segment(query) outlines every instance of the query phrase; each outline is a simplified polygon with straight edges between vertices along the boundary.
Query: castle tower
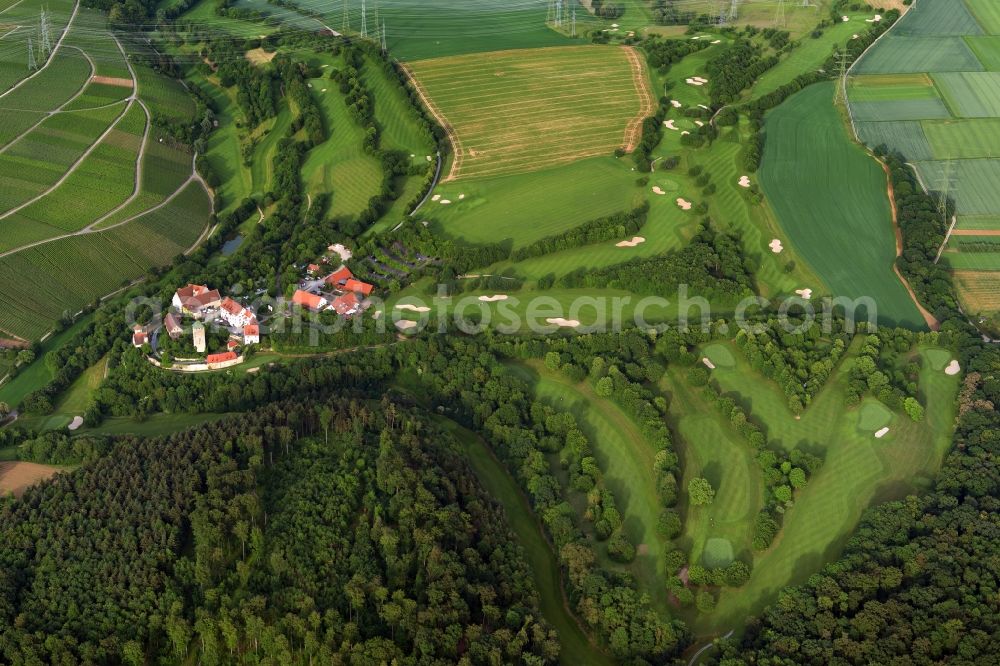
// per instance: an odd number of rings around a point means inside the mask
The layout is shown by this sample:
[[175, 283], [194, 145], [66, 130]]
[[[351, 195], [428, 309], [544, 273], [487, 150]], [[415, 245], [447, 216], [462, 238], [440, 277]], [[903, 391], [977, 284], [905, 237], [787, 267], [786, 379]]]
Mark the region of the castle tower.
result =
[[192, 327], [192, 334], [194, 347], [198, 353], [204, 353], [206, 350], [206, 337], [204, 324], [200, 322], [195, 322]]

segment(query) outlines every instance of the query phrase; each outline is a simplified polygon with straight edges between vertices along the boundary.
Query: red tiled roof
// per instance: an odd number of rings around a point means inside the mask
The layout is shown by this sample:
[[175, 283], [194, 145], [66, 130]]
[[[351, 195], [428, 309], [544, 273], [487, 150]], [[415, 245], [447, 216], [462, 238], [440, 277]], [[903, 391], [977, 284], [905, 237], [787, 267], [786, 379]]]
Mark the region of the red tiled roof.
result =
[[232, 315], [239, 315], [243, 311], [244, 307], [232, 299], [228, 297], [222, 301], [220, 308]]
[[204, 285], [189, 284], [184, 287], [179, 288], [176, 292], [179, 298], [183, 300], [200, 295], [209, 291], [208, 287]]
[[310, 273], [314, 273], [319, 271], [320, 267], [318, 264], [308, 264], [307, 269]]
[[322, 307], [324, 299], [321, 297], [302, 290], [297, 290], [293, 296], [292, 302], [295, 304], [304, 306], [316, 310], [320, 309]]
[[147, 334], [143, 332], [135, 332], [133, 336], [133, 344], [137, 346], [141, 346], [145, 344], [147, 340]]
[[235, 340], [229, 340], [227, 343], [227, 348], [231, 350], [232, 350], [239, 346], [239, 343]]
[[170, 311], [165, 317], [164, 323], [166, 328], [167, 328], [168, 332], [175, 331], [181, 329], [180, 324], [175, 315]]
[[339, 314], [342, 315], [348, 314], [354, 311], [360, 303], [355, 293], [350, 292], [335, 299], [332, 304], [333, 309]]
[[369, 295], [373, 291], [374, 286], [354, 279], [348, 279], [344, 286], [344, 290], [350, 292], [358, 292], [365, 296]]
[[251, 324], [244, 327], [244, 336], [259, 336], [259, 326], [255, 324]]
[[347, 266], [343, 266], [325, 278], [325, 283], [335, 286], [341, 285], [354, 277], [353, 274]]
[[209, 364], [219, 363], [236, 359], [238, 355], [234, 352], [230, 351], [224, 353], [207, 355], [206, 362]]

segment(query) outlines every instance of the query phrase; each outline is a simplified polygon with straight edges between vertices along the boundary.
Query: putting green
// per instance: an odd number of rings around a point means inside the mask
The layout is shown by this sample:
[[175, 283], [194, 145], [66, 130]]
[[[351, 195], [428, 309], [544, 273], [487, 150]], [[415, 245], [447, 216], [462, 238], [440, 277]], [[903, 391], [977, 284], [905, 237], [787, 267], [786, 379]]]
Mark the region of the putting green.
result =
[[931, 368], [935, 371], [943, 371], [947, 364], [951, 361], [953, 356], [951, 352], [946, 350], [934, 348], [932, 349], [927, 349], [924, 353]]
[[718, 368], [732, 368], [735, 364], [735, 360], [731, 352], [727, 346], [720, 344], [714, 344], [707, 346], [704, 350], [704, 355]]
[[722, 538], [709, 538], [705, 544], [702, 558], [705, 566], [711, 568], [722, 568], [727, 566], [734, 560], [734, 555], [732, 543], [728, 539]]
[[889, 425], [892, 419], [892, 412], [883, 404], [880, 401], [870, 398], [864, 401], [858, 413], [858, 429], [865, 432], [870, 432], [878, 430]]

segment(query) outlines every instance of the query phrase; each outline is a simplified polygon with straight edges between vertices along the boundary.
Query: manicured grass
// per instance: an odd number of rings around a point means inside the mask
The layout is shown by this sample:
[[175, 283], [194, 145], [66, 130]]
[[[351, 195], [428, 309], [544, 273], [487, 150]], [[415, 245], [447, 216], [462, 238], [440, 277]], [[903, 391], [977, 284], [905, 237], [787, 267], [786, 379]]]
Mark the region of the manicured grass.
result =
[[[680, 501], [684, 530], [677, 545], [689, 551], [689, 562], [705, 565], [715, 554], [706, 552], [712, 539], [724, 540], [737, 558], [750, 559], [754, 517], [763, 505], [763, 480], [751, 448], [733, 430], [713, 405], [704, 400], [700, 392], [692, 390], [684, 378], [684, 371], [678, 368], [670, 370], [661, 383], [670, 403], [670, 421], [677, 434], [675, 445], [682, 461], [683, 474], [680, 486]], [[691, 480], [698, 477], [706, 478], [717, 492], [712, 503], [706, 506], [693, 506], [688, 502], [687, 489]]]
[[94, 393], [104, 379], [107, 368], [108, 360], [106, 356], [82, 373], [65, 391], [55, 408], [55, 413], [68, 415], [72, 417], [77, 415], [82, 416], [90, 405]]
[[[954, 415], [954, 395], [960, 380], [933, 369], [927, 355], [930, 346], [919, 351], [926, 358], [920, 378], [920, 391], [927, 404], [925, 421], [916, 424], [902, 414], [895, 415], [889, 436], [875, 441], [869, 422], [860, 427], [859, 418], [865, 408], [845, 408], [847, 374], [858, 344], [853, 344], [846, 360], [799, 420], [787, 409], [785, 397], [774, 383], [756, 374], [735, 348], [736, 367], [712, 371], [711, 376], [723, 391], [744, 406], [753, 421], [763, 426], [771, 445], [804, 449], [824, 456], [824, 465], [796, 495], [794, 506], [786, 511], [781, 533], [768, 551], [754, 554], [753, 574], [748, 584], [740, 589], [726, 588], [721, 591], [717, 610], [709, 616], [700, 615], [693, 619], [693, 628], [702, 635], [741, 626], [745, 618], [775, 600], [781, 588], [801, 582], [827, 562], [834, 559], [864, 511], [871, 503], [901, 497], [930, 483], [948, 449]], [[665, 381], [683, 382], [670, 371]], [[718, 418], [708, 412], [704, 418]], [[681, 414], [691, 414], [681, 407]]]
[[[592, 156], [609, 154], [628, 143], [626, 129], [630, 122], [652, 110], [652, 99], [647, 89], [638, 90], [633, 78], [637, 76], [645, 87], [645, 66], [635, 73], [625, 48], [588, 46], [526, 50], [461, 56], [421, 61], [410, 67], [432, 104], [456, 132], [454, 164], [447, 177], [463, 180], [538, 170]], [[637, 60], [644, 63], [643, 57], [636, 52]]]
[[560, 645], [560, 663], [570, 666], [582, 664], [612, 664], [611, 660], [594, 648], [576, 620], [567, 609], [559, 564], [525, 495], [486, 443], [475, 433], [448, 419], [436, 418], [437, 422], [444, 426], [464, 448], [468, 461], [476, 476], [490, 495], [503, 507], [508, 525], [521, 546], [539, 594], [540, 609], [547, 622], [558, 632]]
[[646, 196], [633, 185], [639, 174], [630, 171], [631, 161], [605, 157], [587, 159], [568, 165], [534, 173], [494, 177], [467, 182], [447, 183], [434, 191], [453, 203], [446, 205], [429, 201], [420, 211], [419, 218], [436, 221], [443, 233], [475, 243], [510, 241], [515, 248], [529, 244], [546, 236], [556, 234], [593, 219], [633, 208]]
[[44, 361], [45, 354], [49, 352], [60, 348], [70, 340], [92, 319], [94, 315], [87, 315], [81, 318], [68, 328], [50, 337], [43, 342], [34, 362], [21, 370], [17, 376], [0, 386], [0, 402], [5, 402], [15, 409], [26, 395], [42, 387], [52, 379], [53, 375], [51, 371]]
[[924, 327], [923, 320], [902, 284], [892, 271], [895, 254], [895, 241], [887, 192], [886, 177], [878, 163], [850, 140], [833, 103], [833, 83], [823, 83], [812, 86], [790, 98], [766, 117], [767, 139], [760, 173], [763, 189], [792, 244], [825, 281], [835, 296], [874, 298], [880, 321]]
[[633, 573], [643, 590], [648, 593], [661, 610], [666, 606], [665, 572], [662, 558], [666, 551], [666, 543], [655, 533], [661, 506], [657, 495], [653, 467], [655, 451], [645, 440], [638, 428], [622, 410], [611, 401], [598, 397], [586, 382], [577, 384], [535, 362], [511, 366], [511, 370], [531, 384], [538, 399], [558, 409], [568, 411], [575, 416], [583, 432], [588, 438], [604, 477], [605, 484], [614, 495], [616, 504], [623, 517], [623, 530], [635, 546], [646, 545], [645, 554], [639, 554], [631, 565], [623, 567], [614, 563], [604, 555], [604, 547], [599, 545], [595, 549], [608, 567], [627, 569]]
[[719, 344], [713, 344], [708, 346], [703, 350], [704, 356], [710, 360], [718, 368], [731, 368], [735, 363], [735, 359], [730, 349], [727, 345]]
[[[808, 34], [802, 36], [798, 47], [794, 49], [775, 66], [763, 74], [752, 87], [750, 96], [757, 98], [773, 91], [798, 76], [821, 68], [836, 47], [843, 48], [851, 39], [853, 35], [867, 31], [871, 27], [863, 21], [869, 14], [847, 12], [852, 21], [838, 22], [824, 29], [822, 35], [817, 39]], [[816, 24], [821, 19], [817, 15]]]
[[129, 417], [114, 417], [106, 419], [102, 424], [94, 428], [82, 428], [76, 433], [82, 435], [92, 434], [115, 435], [134, 435], [144, 437], [154, 437], [167, 435], [225, 418], [235, 414], [219, 413], [187, 414], [189, 413], [167, 414], [153, 414], [140, 423]]
[[[206, 158], [213, 172], [218, 175], [220, 184], [215, 190], [221, 202], [220, 212], [225, 213], [234, 208], [253, 192], [253, 184], [250, 168], [243, 163], [241, 143], [236, 124], [238, 118], [242, 122], [243, 114], [239, 109], [234, 98], [212, 81], [211, 81], [193, 69], [188, 71], [188, 80], [210, 98], [213, 102], [219, 125], [209, 136]], [[200, 3], [206, 5], [211, 3]]]
[[888, 425], [892, 419], [892, 412], [882, 403], [874, 399], [868, 398], [863, 403], [858, 414], [858, 429], [865, 432], [874, 432]]

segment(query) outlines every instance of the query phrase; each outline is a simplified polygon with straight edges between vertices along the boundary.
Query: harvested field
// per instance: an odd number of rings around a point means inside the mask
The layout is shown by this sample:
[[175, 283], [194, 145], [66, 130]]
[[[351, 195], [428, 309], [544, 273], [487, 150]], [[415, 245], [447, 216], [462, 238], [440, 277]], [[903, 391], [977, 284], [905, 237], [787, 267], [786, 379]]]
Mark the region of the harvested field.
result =
[[609, 155], [617, 148], [633, 149], [637, 143], [642, 120], [655, 109], [643, 61], [632, 49], [583, 46], [471, 55], [420, 61], [408, 66], [415, 84], [427, 104], [451, 136], [455, 157], [445, 181], [535, 171], [597, 155]]
[[91, 77], [91, 82], [96, 83], [121, 87], [131, 88], [133, 87], [133, 83], [131, 79], [125, 78], [102, 76], [95, 75]]
[[993, 313], [1000, 312], [1000, 272], [988, 272], [956, 270], [953, 275], [960, 292], [962, 301], [966, 311], [972, 314]]
[[14, 461], [16, 462], [0, 462], [0, 496], [12, 494], [16, 497], [21, 497], [30, 486], [50, 478], [59, 470], [55, 467], [28, 462]]

